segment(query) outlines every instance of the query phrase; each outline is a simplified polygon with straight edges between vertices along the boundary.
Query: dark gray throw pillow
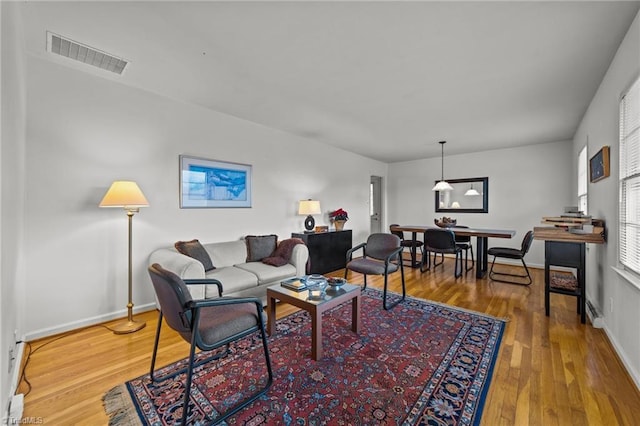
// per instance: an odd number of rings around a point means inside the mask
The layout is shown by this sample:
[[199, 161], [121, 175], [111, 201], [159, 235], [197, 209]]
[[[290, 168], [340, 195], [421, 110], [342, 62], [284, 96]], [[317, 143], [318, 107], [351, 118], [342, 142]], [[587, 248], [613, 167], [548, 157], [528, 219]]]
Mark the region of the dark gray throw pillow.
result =
[[245, 237], [247, 248], [247, 262], [251, 262], [260, 261], [264, 258], [269, 257], [275, 250], [277, 246], [277, 235], [272, 234], [270, 235], [255, 236], [251, 235]]
[[206, 250], [197, 239], [189, 241], [179, 241], [174, 244], [176, 250], [185, 255], [194, 258], [202, 263], [206, 272], [216, 269], [215, 268]]

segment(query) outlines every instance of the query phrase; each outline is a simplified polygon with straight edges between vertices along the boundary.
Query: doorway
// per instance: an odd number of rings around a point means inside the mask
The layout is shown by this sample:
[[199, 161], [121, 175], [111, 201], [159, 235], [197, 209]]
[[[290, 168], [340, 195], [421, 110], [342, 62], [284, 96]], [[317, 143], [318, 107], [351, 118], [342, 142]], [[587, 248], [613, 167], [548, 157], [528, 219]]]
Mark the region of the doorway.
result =
[[383, 220], [382, 213], [382, 177], [378, 176], [371, 176], [370, 181], [370, 198], [369, 202], [370, 210], [370, 233], [378, 233], [382, 232], [382, 224]]

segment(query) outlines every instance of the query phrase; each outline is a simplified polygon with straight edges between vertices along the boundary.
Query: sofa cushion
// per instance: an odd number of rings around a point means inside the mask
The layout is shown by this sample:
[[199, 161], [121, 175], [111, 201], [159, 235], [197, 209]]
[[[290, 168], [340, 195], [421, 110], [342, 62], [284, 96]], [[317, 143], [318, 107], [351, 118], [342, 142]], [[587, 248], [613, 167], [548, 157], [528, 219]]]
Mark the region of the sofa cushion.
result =
[[264, 258], [269, 257], [275, 250], [277, 246], [277, 235], [273, 234], [269, 235], [256, 236], [250, 235], [245, 237], [247, 248], [247, 255], [246, 262], [256, 262], [260, 261]]
[[210, 271], [215, 269], [213, 264], [209, 255], [205, 249], [200, 243], [198, 239], [195, 239], [190, 241], [179, 241], [174, 244], [175, 248], [181, 253], [185, 255], [193, 258], [201, 262], [204, 266], [205, 272]]
[[278, 267], [271, 266], [260, 262], [249, 262], [235, 265], [236, 269], [240, 269], [255, 274], [258, 278], [258, 284], [264, 284], [292, 277], [296, 275], [296, 268], [290, 264]]
[[222, 283], [223, 289], [223, 296], [226, 296], [240, 290], [258, 286], [258, 279], [256, 275], [248, 271], [238, 268], [230, 266], [231, 267], [224, 267], [218, 268], [207, 273], [205, 277], [218, 279]]
[[238, 263], [246, 262], [247, 252], [246, 242], [242, 239], [238, 239], [238, 240], [214, 243], [208, 243], [202, 244], [207, 251], [214, 265], [218, 268], [232, 266]]

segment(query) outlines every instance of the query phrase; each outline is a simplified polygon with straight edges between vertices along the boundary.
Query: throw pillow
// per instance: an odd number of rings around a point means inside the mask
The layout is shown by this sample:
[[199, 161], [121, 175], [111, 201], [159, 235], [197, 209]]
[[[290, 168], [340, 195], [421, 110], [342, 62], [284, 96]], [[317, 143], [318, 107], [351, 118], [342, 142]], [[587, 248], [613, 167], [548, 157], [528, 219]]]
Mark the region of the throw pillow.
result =
[[277, 235], [272, 234], [270, 235], [255, 236], [251, 235], [245, 237], [247, 248], [247, 262], [251, 262], [260, 261], [264, 258], [268, 257], [273, 253], [277, 246]]
[[189, 241], [179, 241], [174, 244], [176, 250], [185, 255], [194, 258], [202, 263], [206, 272], [216, 269], [215, 268], [206, 250], [197, 239]]

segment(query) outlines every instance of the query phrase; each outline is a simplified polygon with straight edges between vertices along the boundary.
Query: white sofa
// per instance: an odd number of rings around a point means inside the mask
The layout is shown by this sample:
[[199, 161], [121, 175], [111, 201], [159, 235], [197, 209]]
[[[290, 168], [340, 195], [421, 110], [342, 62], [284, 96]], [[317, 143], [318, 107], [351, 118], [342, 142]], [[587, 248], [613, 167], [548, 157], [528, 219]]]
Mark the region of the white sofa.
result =
[[[266, 300], [266, 288], [288, 278], [305, 275], [309, 253], [306, 245], [298, 244], [294, 246], [288, 263], [282, 266], [273, 266], [265, 264], [260, 261], [247, 262], [247, 247], [244, 240], [226, 242], [212, 243], [202, 243], [216, 269], [206, 272], [203, 265], [200, 261], [180, 253], [173, 247], [161, 248], [153, 251], [149, 257], [149, 265], [157, 263], [184, 279], [191, 279], [214, 278], [219, 280], [223, 287], [223, 296], [250, 297], [259, 297]], [[218, 297], [217, 287], [213, 285], [191, 285], [189, 288], [194, 299], [211, 298]]]

